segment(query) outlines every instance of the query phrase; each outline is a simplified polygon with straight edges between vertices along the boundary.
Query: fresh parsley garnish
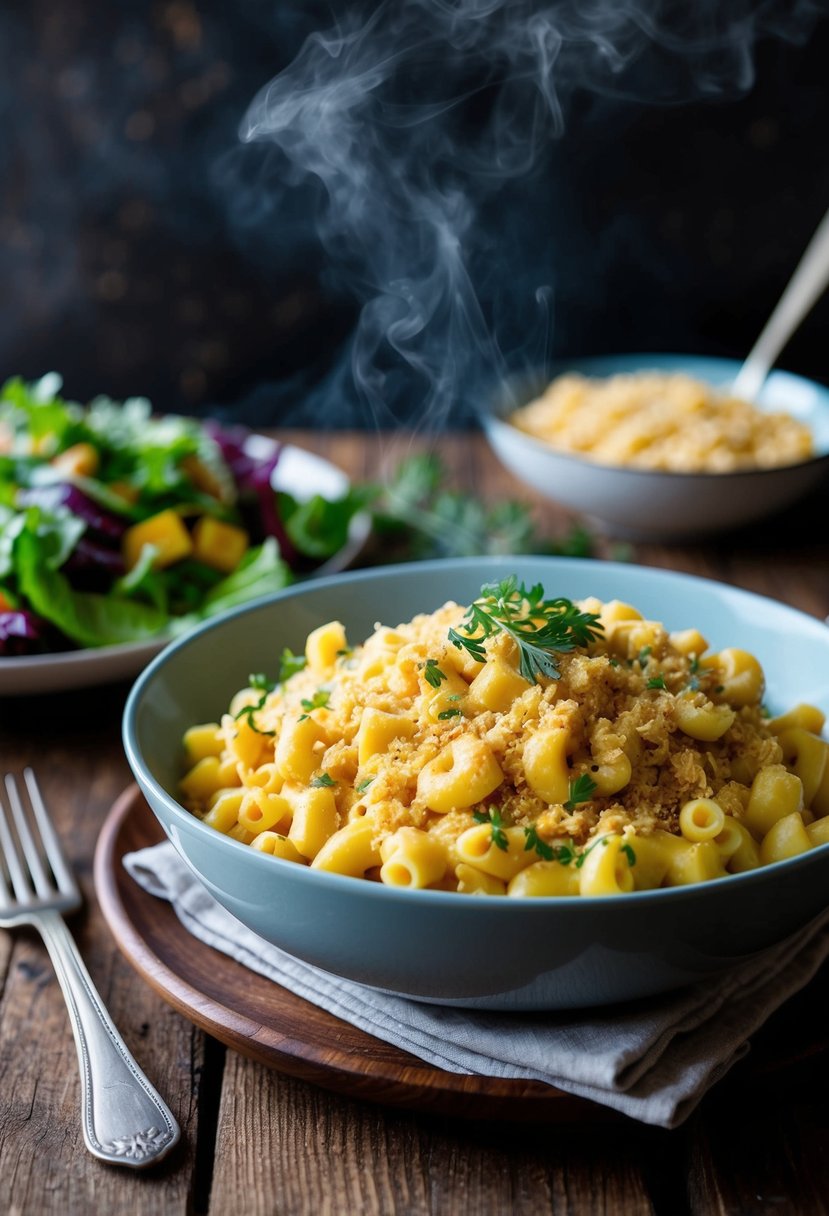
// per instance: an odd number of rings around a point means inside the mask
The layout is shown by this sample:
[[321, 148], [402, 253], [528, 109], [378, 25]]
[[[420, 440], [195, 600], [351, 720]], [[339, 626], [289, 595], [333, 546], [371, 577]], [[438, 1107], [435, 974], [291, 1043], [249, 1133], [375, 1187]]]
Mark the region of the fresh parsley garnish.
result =
[[689, 665], [689, 670], [692, 675], [697, 674], [700, 670], [701, 665], [698, 657], [696, 654], [692, 654]]
[[498, 808], [492, 807], [487, 811], [473, 811], [473, 818], [476, 822], [491, 825], [491, 839], [493, 844], [502, 851], [508, 851], [509, 843], [504, 828], [504, 821]]
[[665, 689], [666, 687], [664, 674], [661, 673], [648, 679], [646, 686], [649, 689]]
[[[546, 861], [554, 860], [565, 866], [575, 863], [575, 869], [581, 869], [588, 855], [599, 845], [607, 845], [612, 836], [608, 835], [600, 836], [578, 854], [571, 843], [549, 845], [539, 837], [535, 826], [524, 828], [525, 838], [525, 851], [533, 850]], [[628, 842], [621, 846], [620, 851], [626, 855], [629, 865], [636, 865], [636, 856], [633, 848]]]
[[307, 664], [306, 656], [294, 654], [289, 648], [285, 647], [282, 652], [280, 659], [280, 682], [284, 682], [292, 676], [303, 670]]
[[525, 851], [535, 850], [537, 854], [545, 860], [554, 860], [564, 866], [570, 865], [575, 859], [577, 855], [571, 843], [565, 843], [553, 845], [548, 844], [540, 838], [534, 825], [524, 829], [525, 835]]
[[275, 681], [270, 681], [262, 672], [249, 675], [248, 683], [250, 688], [261, 693], [258, 701], [245, 706], [234, 715], [236, 721], [245, 719], [249, 727], [256, 733], [273, 737], [275, 731], [264, 731], [259, 728], [254, 720], [254, 716], [264, 705], [268, 696], [277, 686]]
[[322, 688], [316, 691], [311, 699], [303, 698], [301, 701], [301, 706], [305, 712], [300, 716], [299, 721], [303, 721], [309, 717], [310, 713], [319, 708], [327, 709], [330, 708], [330, 690]]
[[[611, 839], [611, 835], [604, 835], [599, 837], [583, 850], [576, 861], [576, 868], [580, 869], [583, 865], [588, 855], [600, 844], [606, 846]], [[629, 843], [625, 843], [620, 848], [620, 852], [624, 853], [627, 858], [629, 865], [632, 866], [636, 864], [636, 856], [633, 848]]]
[[525, 842], [524, 851], [529, 851], [533, 850], [541, 857], [545, 860], [553, 860], [554, 854], [553, 848], [539, 837], [535, 826], [531, 826], [524, 829], [525, 835]]
[[520, 658], [519, 669], [525, 679], [533, 683], [539, 674], [556, 680], [560, 674], [552, 654], [570, 652], [578, 646], [586, 646], [604, 631], [598, 621], [598, 614], [580, 611], [572, 601], [563, 597], [545, 601], [543, 586], [537, 584], [528, 589], [523, 582], [519, 584], [514, 574], [503, 580], [482, 586], [480, 597], [469, 607], [459, 628], [449, 630], [448, 638], [459, 649], [464, 649], [478, 662], [486, 661], [485, 640], [500, 632], [506, 633], [518, 646]]
[[362, 793], [366, 791], [374, 780], [374, 776], [369, 776], [361, 781], [355, 788], [358, 793]]
[[324, 771], [313, 777], [310, 783], [312, 787], [321, 788], [332, 788], [338, 783], [332, 778], [328, 772]]
[[643, 647], [640, 651], [637, 660], [642, 668], [647, 664], [647, 663], [652, 650], [652, 647], [648, 645]]
[[441, 682], [448, 678], [445, 673], [439, 668], [437, 659], [429, 658], [421, 666], [425, 680], [434, 688], [439, 688]]
[[439, 720], [447, 720], [455, 717], [459, 717], [463, 716], [461, 708], [453, 707], [439, 712], [437, 716]]
[[636, 863], [636, 855], [634, 849], [629, 843], [626, 843], [621, 846], [620, 851], [626, 855], [629, 866], [633, 867]]
[[273, 691], [277, 685], [276, 681], [271, 681], [262, 673], [249, 674], [249, 687], [259, 691], [263, 691], [267, 694]]
[[584, 773], [574, 779], [570, 778], [567, 800], [563, 803], [565, 810], [574, 811], [577, 805], [591, 800], [597, 788], [596, 784], [588, 774]]

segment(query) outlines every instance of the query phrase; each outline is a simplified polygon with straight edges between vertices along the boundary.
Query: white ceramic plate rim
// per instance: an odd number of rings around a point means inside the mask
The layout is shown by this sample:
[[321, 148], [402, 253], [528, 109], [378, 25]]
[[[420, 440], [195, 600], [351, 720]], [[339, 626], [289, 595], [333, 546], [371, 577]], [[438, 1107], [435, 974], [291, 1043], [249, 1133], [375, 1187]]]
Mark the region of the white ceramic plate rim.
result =
[[[170, 637], [159, 637], [148, 640], [89, 649], [0, 659], [0, 696], [25, 695], [64, 691], [105, 684], [135, 675], [170, 642]], [[329, 461], [296, 445], [284, 444], [272, 480], [273, 488], [291, 493], [301, 500], [319, 492], [333, 498], [346, 493], [350, 483], [345, 473]], [[352, 521], [346, 546], [310, 575], [314, 579], [334, 574], [349, 567], [357, 558], [368, 538], [371, 528], [371, 519], [367, 513], [359, 513]], [[277, 446], [275, 441], [263, 435], [254, 434], [245, 445], [252, 455], [265, 456]], [[262, 601], [260, 597], [249, 602], [251, 606]]]

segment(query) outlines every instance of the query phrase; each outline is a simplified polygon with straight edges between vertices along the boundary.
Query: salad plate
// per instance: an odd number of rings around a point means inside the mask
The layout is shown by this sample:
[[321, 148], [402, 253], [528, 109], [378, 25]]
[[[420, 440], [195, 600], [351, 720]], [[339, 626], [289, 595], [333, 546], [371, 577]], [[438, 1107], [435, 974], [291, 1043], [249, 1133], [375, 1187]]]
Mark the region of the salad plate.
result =
[[136, 675], [167, 643], [204, 619], [243, 602], [253, 602], [293, 582], [337, 573], [353, 564], [371, 532], [371, 516], [345, 472], [315, 453], [241, 427], [154, 414], [142, 398], [120, 404], [101, 397], [83, 408], [58, 397], [59, 377], [47, 377], [32, 386], [12, 380], [0, 390], [0, 697], [57, 692], [108, 683]]
[[[117, 644], [102, 647], [0, 659], [0, 697], [52, 693], [102, 685], [133, 677], [171, 640], [167, 635], [140, 642]], [[287, 491], [303, 501], [317, 494], [333, 501], [348, 492], [349, 481], [345, 473], [325, 459], [295, 445], [284, 445], [272, 481], [274, 489]], [[372, 524], [368, 513], [360, 512], [352, 518], [345, 546], [305, 577], [314, 578], [337, 573], [350, 567], [357, 559], [369, 536]], [[274, 441], [263, 435], [253, 435], [249, 441], [260, 453], [275, 446]]]
[[[103, 647], [0, 659], [0, 697], [54, 693], [102, 685], [134, 677], [171, 640], [167, 635], [141, 642], [117, 644]], [[299, 499], [307, 499], [316, 494], [335, 500], [347, 492], [349, 482], [345, 473], [322, 457], [294, 445], [284, 445], [272, 483], [276, 489], [292, 493]], [[366, 544], [371, 528], [369, 513], [360, 512], [352, 519], [345, 545], [333, 556], [305, 577], [315, 578], [338, 573], [353, 565]], [[256, 434], [253, 438], [257, 444], [273, 446], [273, 440]]]

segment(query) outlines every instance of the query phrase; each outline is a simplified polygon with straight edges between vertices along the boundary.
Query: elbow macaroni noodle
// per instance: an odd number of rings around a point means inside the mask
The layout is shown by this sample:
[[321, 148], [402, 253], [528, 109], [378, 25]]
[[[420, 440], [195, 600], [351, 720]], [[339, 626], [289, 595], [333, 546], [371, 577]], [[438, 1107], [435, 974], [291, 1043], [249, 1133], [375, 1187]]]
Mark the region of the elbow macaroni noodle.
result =
[[368, 640], [351, 650], [340, 622], [321, 625], [307, 639], [303, 665], [276, 687], [256, 682], [237, 693], [220, 722], [194, 725], [185, 734], [186, 771], [179, 786], [183, 804], [210, 827], [276, 859], [398, 887], [514, 897], [610, 895], [708, 881], [763, 866], [829, 843], [829, 744], [821, 735], [825, 715], [805, 703], [769, 719], [763, 707], [764, 675], [757, 657], [733, 647], [711, 655], [697, 629], [672, 632], [620, 601], [585, 600], [577, 607], [598, 617], [597, 637], [554, 656], [559, 678], [519, 670], [519, 647], [503, 629], [482, 639], [484, 658], [472, 656], [447, 637], [461, 624], [465, 610], [453, 602], [392, 629], [379, 626]]
[[605, 464], [682, 472], [719, 472], [795, 464], [814, 456], [814, 440], [808, 427], [789, 413], [764, 411], [749, 402], [730, 397], [685, 374], [651, 373], [622, 373], [601, 380], [574, 374], [557, 377], [538, 398], [512, 412], [510, 420], [518, 429], [559, 449]]

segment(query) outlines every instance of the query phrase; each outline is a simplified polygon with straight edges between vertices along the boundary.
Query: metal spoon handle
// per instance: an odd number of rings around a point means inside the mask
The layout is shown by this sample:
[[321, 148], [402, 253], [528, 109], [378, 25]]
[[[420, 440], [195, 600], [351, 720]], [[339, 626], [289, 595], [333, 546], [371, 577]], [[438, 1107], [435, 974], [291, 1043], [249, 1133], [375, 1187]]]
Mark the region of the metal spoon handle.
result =
[[829, 283], [829, 211], [827, 211], [804, 252], [784, 292], [731, 386], [732, 395], [750, 400], [756, 396], [777, 356], [801, 321], [818, 299]]

